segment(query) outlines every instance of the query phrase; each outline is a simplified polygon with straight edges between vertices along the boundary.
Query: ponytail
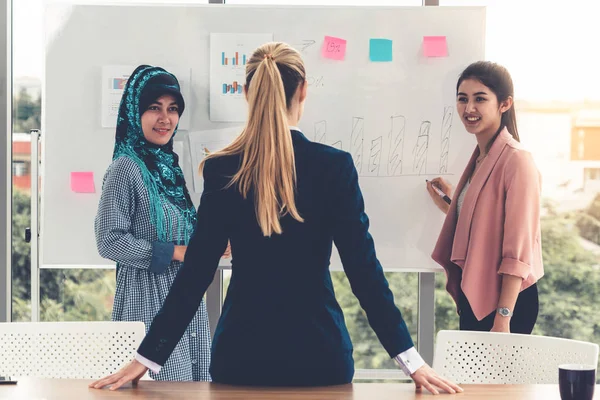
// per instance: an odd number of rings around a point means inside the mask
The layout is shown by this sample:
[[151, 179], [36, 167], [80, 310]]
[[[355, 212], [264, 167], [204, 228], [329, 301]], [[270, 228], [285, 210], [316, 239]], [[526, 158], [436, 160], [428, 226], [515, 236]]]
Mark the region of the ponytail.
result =
[[248, 104], [248, 120], [241, 134], [228, 146], [222, 150], [207, 156], [203, 162], [210, 158], [236, 154], [241, 156], [240, 168], [230, 181], [228, 187], [236, 185], [244, 199], [253, 190], [256, 219], [263, 235], [269, 237], [274, 233], [279, 235], [283, 232], [280, 221], [281, 217], [289, 213], [296, 221], [303, 222], [295, 203], [296, 175], [294, 153], [291, 134], [287, 121], [287, 112], [291, 100], [299, 85], [305, 81], [304, 67], [298, 52], [284, 43], [269, 43], [257, 49], [247, 64], [246, 93]]

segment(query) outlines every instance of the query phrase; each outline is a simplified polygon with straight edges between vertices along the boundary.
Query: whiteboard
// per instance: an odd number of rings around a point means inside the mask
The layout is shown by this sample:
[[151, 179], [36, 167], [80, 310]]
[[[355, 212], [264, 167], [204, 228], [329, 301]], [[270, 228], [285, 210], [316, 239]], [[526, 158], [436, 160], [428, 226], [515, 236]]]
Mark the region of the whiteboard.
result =
[[[300, 127], [309, 139], [335, 146], [351, 153], [357, 167], [379, 259], [386, 270], [421, 271], [439, 270], [430, 256], [443, 221], [443, 214], [435, 208], [426, 191], [425, 180], [443, 174], [452, 184], [456, 183], [475, 145], [474, 138], [466, 132], [455, 110], [455, 85], [460, 72], [470, 63], [484, 58], [485, 8], [459, 7], [309, 7], [198, 5], [143, 6], [59, 5], [49, 3], [46, 12], [46, 46], [43, 113], [42, 191], [40, 221], [40, 264], [42, 268], [97, 267], [113, 264], [97, 254], [94, 233], [94, 224], [104, 172], [111, 162], [115, 130], [102, 127], [102, 70], [104, 66], [145, 64], [174, 66], [191, 70], [190, 93], [185, 112], [190, 118], [189, 133], [234, 127], [238, 124], [210, 121], [209, 87], [210, 33], [272, 33], [275, 41], [285, 41], [300, 50], [307, 67], [309, 89], [305, 112]], [[199, 195], [194, 189], [194, 166], [187, 131], [179, 131], [176, 137], [188, 186], [197, 205]], [[325, 35], [346, 39], [347, 48], [344, 62], [324, 59], [320, 52]], [[369, 60], [369, 41], [373, 37], [393, 40], [393, 61], [376, 63]], [[423, 36], [447, 36], [449, 57], [427, 59], [423, 54]], [[74, 171], [94, 171], [96, 193], [73, 193], [70, 189], [70, 174]], [[341, 268], [335, 251], [332, 269]]]

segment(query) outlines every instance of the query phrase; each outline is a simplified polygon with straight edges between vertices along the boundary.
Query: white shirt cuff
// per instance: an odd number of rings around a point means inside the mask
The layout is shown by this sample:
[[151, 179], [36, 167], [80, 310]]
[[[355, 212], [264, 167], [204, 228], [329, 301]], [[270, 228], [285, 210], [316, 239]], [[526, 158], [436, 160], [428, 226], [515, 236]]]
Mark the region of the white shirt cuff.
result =
[[416, 347], [411, 347], [411, 348], [397, 355], [394, 359], [398, 364], [399, 366], [407, 376], [410, 376], [425, 364], [425, 362], [415, 348]]
[[136, 351], [135, 359], [143, 365], [148, 368], [153, 372], [157, 374], [159, 373], [162, 367], [154, 362], [150, 360], [149, 360], [138, 353]]

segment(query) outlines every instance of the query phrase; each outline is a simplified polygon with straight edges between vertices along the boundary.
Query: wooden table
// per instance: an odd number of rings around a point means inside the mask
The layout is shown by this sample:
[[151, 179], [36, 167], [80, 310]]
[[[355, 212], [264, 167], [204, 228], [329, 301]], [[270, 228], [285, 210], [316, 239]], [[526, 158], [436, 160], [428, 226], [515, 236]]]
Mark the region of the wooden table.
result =
[[[415, 393], [413, 384], [377, 383], [362, 383], [316, 388], [256, 388], [229, 386], [202, 382], [168, 382], [142, 381], [137, 388], [129, 385], [115, 392], [104, 390], [88, 389], [89, 380], [56, 380], [29, 378], [24, 378], [16, 385], [0, 385], [0, 399], [21, 399], [74, 400], [127, 398], [150, 399], [199, 399], [222, 400], [269, 400], [274, 399], [315, 400], [405, 400], [431, 398], [428, 393]], [[475, 399], [496, 400], [500, 399], [515, 400], [560, 400], [558, 385], [464, 385], [465, 392], [457, 395], [444, 395], [438, 399], [457, 399], [466, 400]], [[596, 387], [595, 399], [600, 399], [600, 388]]]

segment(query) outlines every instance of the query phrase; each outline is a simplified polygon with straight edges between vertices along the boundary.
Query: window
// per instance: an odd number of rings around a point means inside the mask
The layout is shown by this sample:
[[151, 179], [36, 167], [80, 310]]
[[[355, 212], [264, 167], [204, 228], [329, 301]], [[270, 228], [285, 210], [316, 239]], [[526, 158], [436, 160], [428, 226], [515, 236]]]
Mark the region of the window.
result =
[[[332, 277], [336, 297], [344, 313], [345, 319], [354, 347], [355, 369], [387, 369], [398, 370], [397, 365], [389, 356], [378, 340], [376, 335], [369, 325], [365, 312], [361, 308], [357, 298], [352, 293], [349, 282], [344, 272], [332, 272]], [[418, 307], [418, 273], [385, 272], [386, 278], [394, 295], [395, 303], [400, 310], [417, 347]]]
[[585, 168], [584, 171], [584, 177], [586, 181], [599, 181], [600, 179], [600, 168]]
[[[539, 282], [540, 310], [534, 334], [562, 337], [600, 343], [600, 334], [596, 328], [600, 323], [600, 315], [596, 312], [595, 299], [600, 293], [600, 79], [595, 71], [598, 67], [598, 50], [589, 47], [597, 25], [594, 3], [579, 0], [560, 2], [501, 0], [439, 0], [442, 6], [487, 5], [486, 59], [504, 64], [511, 73], [515, 87], [515, 100], [519, 133], [523, 145], [531, 151], [543, 178], [542, 221], [542, 245], [545, 275]], [[444, 289], [445, 277], [438, 274], [436, 296], [436, 330], [457, 327], [455, 311], [449, 308], [450, 301]], [[532, 18], [536, 20], [536, 29], [530, 30]], [[561, 21], [561, 30], [556, 29], [556, 21]]]
[[600, 112], [595, 112], [595, 110], [580, 110], [572, 119], [571, 142], [571, 161], [596, 161], [600, 160]]
[[[600, 314], [595, 306], [600, 290], [600, 88], [598, 49], [593, 45], [597, 27], [595, 3], [587, 0], [552, 2], [540, 0], [440, 0], [440, 6], [487, 6], [486, 59], [504, 64], [511, 73], [515, 86], [515, 100], [521, 141], [532, 153], [543, 177], [542, 242], [546, 274], [539, 282], [540, 312], [534, 333], [600, 343]], [[27, 140], [29, 129], [40, 128], [41, 81], [43, 60], [42, 32], [34, 30], [42, 26], [42, 0], [13, 0], [13, 77], [14, 109], [13, 143], [24, 151], [13, 150], [13, 320], [27, 320], [30, 315], [30, 272], [29, 246], [22, 237], [29, 224], [29, 187], [30, 159]], [[60, 270], [41, 271], [41, 320], [106, 319], [110, 318], [115, 281], [114, 270]], [[355, 346], [356, 368], [395, 368], [377, 341], [349, 287], [343, 272], [332, 272], [336, 290]], [[417, 314], [417, 275], [412, 273], [387, 273], [391, 289], [412, 333], [416, 339]], [[339, 5], [421, 6], [422, 0], [224, 0], [228, 4]], [[445, 275], [439, 272], [436, 276], [436, 330], [459, 328], [454, 302], [445, 291]], [[158, 0], [124, 0], [119, 3], [165, 3]], [[201, 4], [207, 0], [178, 1]], [[226, 284], [229, 271], [224, 271]]]
[[[43, 0], [17, 0], [12, 2], [13, 10], [13, 132], [13, 138], [12, 259], [12, 321], [26, 321], [31, 319], [31, 308], [30, 245], [24, 241], [24, 229], [30, 226], [30, 189], [31, 185], [30, 168], [31, 161], [29, 129], [41, 129], [41, 84], [43, 60]], [[40, 320], [45, 321], [78, 320], [109, 320], [112, 307], [112, 297], [115, 290], [115, 271], [103, 269], [41, 269], [40, 274]], [[121, 0], [122, 4], [149, 3], [166, 3], [158, 0]], [[208, 0], [182, 0], [178, 3], [207, 4]]]
[[[41, 269], [40, 274], [40, 282], [42, 282], [40, 289], [40, 321], [110, 321], [115, 287], [115, 271], [111, 269]], [[31, 321], [30, 290], [29, 282], [30, 272], [29, 267], [12, 271], [18, 273], [13, 276], [13, 287], [18, 292], [13, 294], [13, 301], [12, 318], [14, 322]], [[16, 259], [18, 263], [23, 260]]]
[[257, 5], [261, 4], [282, 5], [293, 5], [316, 6], [422, 6], [422, 0], [224, 0], [225, 4], [234, 4]]
[[17, 177], [21, 177], [25, 175], [27, 171], [27, 166], [25, 162], [23, 161], [13, 161], [12, 166], [12, 172], [13, 176]]

